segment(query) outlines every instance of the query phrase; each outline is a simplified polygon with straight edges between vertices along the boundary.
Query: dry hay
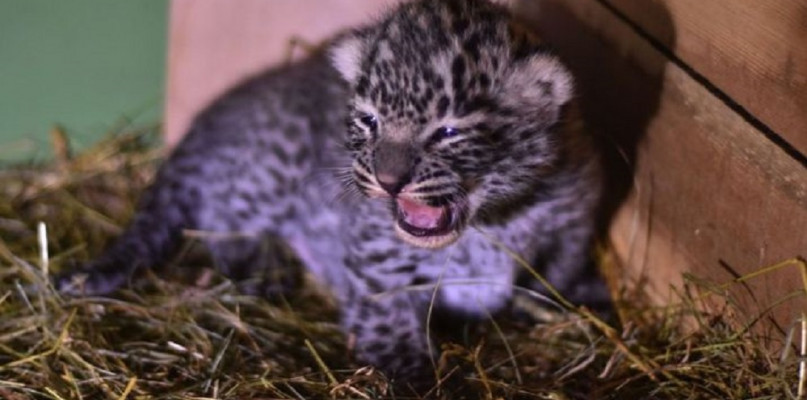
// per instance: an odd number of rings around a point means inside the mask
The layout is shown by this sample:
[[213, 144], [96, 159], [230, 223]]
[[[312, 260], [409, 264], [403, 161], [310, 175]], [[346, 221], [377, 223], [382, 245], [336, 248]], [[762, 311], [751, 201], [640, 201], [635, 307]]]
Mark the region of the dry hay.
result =
[[[137, 289], [122, 290], [113, 297], [69, 298], [58, 295], [48, 283], [48, 275], [69, 267], [72, 260], [86, 260], [122, 229], [120, 224], [131, 215], [134, 197], [148, 181], [161, 154], [152, 148], [156, 128], [122, 132], [73, 158], [56, 130], [56, 160], [46, 165], [7, 167], [0, 171], [0, 396], [10, 400], [30, 399], [243, 398], [260, 399], [363, 398], [418, 398], [392, 387], [383, 375], [350, 359], [349, 341], [339, 333], [335, 305], [309, 284], [292, 297], [270, 301], [239, 294], [230, 282], [212, 274], [196, 275], [197, 280], [159, 278], [149, 273]], [[690, 280], [678, 303], [662, 309], [645, 306], [636, 298], [616, 304], [622, 323], [615, 328], [585, 310], [542, 313], [542, 323], [530, 323], [509, 314], [460, 329], [464, 334], [443, 346], [443, 356], [434, 363], [444, 384], [428, 393], [431, 398], [542, 399], [792, 399], [804, 386], [802, 325], [789, 333], [800, 341], [776, 355], [765, 350], [761, 341], [742, 321], [726, 319], [743, 315], [727, 300], [721, 313], [698, 312], [702, 297], [722, 295]], [[174, 265], [205, 269], [204, 261], [180, 257]], [[680, 328], [684, 320], [693, 328], [684, 333]]]

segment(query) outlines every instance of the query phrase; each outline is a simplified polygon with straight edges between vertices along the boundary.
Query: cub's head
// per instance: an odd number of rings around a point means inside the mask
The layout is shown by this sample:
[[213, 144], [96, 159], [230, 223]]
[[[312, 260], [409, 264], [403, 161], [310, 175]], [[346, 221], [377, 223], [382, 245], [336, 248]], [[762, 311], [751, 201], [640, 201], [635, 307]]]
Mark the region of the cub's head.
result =
[[420, 0], [400, 6], [375, 25], [353, 33], [337, 42], [330, 52], [333, 64], [351, 86], [353, 96], [350, 101], [346, 145], [353, 157], [353, 181], [365, 195], [389, 199], [395, 228], [400, 237], [413, 245], [438, 249], [455, 241], [470, 223], [500, 223], [525, 198], [531, 196], [552, 171], [559, 158], [559, 124], [563, 107], [572, 97], [572, 81], [567, 71], [558, 61], [516, 28], [506, 9], [482, 0]]

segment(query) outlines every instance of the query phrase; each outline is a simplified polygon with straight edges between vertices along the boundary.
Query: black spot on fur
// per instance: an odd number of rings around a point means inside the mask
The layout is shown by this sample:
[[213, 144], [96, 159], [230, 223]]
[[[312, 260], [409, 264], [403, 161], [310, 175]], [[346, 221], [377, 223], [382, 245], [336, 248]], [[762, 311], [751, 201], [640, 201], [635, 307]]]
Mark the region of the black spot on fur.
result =
[[356, 87], [356, 93], [360, 96], [366, 96], [368, 91], [369, 85], [369, 80], [366, 76], [362, 76], [359, 80]]
[[466, 53], [470, 56], [473, 61], [478, 62], [481, 56], [479, 46], [480, 48], [480, 37], [478, 32], [473, 32], [463, 43], [463, 48]]
[[452, 29], [454, 33], [458, 36], [462, 36], [468, 28], [469, 26], [469, 22], [467, 19], [463, 18], [458, 18], [453, 21], [452, 25]]
[[448, 97], [444, 95], [438, 101], [436, 109], [437, 115], [438, 118], [442, 118], [446, 115], [449, 104], [450, 106], [450, 101]]
[[461, 87], [461, 86], [464, 81], [466, 70], [466, 63], [462, 55], [459, 55], [454, 58], [451, 68], [453, 86], [456, 90]]

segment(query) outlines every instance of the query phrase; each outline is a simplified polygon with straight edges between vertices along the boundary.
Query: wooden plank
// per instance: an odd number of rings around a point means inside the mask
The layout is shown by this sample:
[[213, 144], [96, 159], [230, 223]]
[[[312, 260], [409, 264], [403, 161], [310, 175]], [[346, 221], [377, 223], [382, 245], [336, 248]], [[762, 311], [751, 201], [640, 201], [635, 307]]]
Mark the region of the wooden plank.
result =
[[[651, 35], [670, 48], [678, 57], [711, 82], [802, 153], [807, 155], [807, 53], [807, 2], [800, 0], [776, 0], [754, 1], [716, 0], [705, 1], [697, 0], [605, 0]], [[664, 27], [675, 26], [674, 35]]]
[[216, 96], [240, 80], [269, 66], [288, 60], [292, 38], [299, 38], [311, 44], [316, 44], [341, 30], [365, 21], [397, 0], [271, 0], [241, 0], [237, 2], [217, 1], [171, 0], [170, 16], [167, 88], [164, 131], [166, 144], [170, 146], [176, 143], [185, 132], [192, 117]]
[[[807, 253], [807, 172], [804, 167], [779, 148], [682, 69], [668, 62], [667, 58], [601, 4], [587, 0], [544, 0], [538, 9], [535, 2], [523, 0], [517, 10], [557, 48], [578, 78], [584, 114], [590, 126], [602, 135], [613, 150], [609, 153], [609, 192], [614, 208], [609, 231], [615, 256], [623, 267], [622, 284], [641, 282], [654, 300], [663, 303], [671, 297], [671, 288], [683, 285], [682, 273], [689, 272], [716, 282], [723, 282], [789, 258]], [[751, 282], [748, 290], [738, 286], [732, 292], [749, 319], [788, 294], [801, 289], [801, 279], [796, 267], [769, 273]], [[803, 292], [799, 297], [775, 308], [768, 329], [789, 325], [807, 306]], [[674, 32], [674, 25], [659, 27]]]

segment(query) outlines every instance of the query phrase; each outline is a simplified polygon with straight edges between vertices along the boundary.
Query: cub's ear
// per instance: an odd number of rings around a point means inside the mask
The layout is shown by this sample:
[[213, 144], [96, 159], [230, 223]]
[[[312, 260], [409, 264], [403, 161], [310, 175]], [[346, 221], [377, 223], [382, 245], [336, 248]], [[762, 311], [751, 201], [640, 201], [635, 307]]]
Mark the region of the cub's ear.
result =
[[361, 31], [354, 31], [337, 38], [329, 50], [329, 54], [332, 64], [345, 80], [352, 85], [355, 85], [359, 77], [368, 41], [366, 33]]
[[503, 104], [520, 109], [539, 113], [546, 117], [548, 122], [553, 122], [558, 119], [562, 107], [572, 99], [574, 90], [573, 78], [567, 69], [556, 57], [546, 54], [538, 54], [517, 61], [511, 68], [504, 80], [500, 100]]

